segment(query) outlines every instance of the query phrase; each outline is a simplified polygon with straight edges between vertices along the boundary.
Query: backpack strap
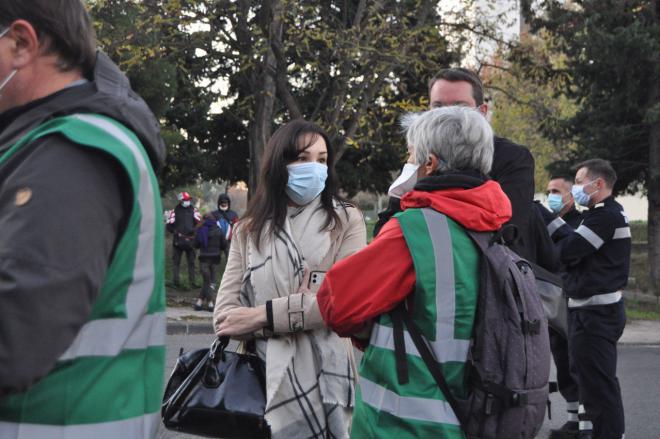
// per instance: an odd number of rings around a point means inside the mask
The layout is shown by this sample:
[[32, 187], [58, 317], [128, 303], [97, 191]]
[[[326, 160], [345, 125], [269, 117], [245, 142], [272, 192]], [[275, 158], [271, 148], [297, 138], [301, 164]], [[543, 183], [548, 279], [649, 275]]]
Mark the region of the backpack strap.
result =
[[[421, 357], [453, 411], [457, 418], [463, 431], [465, 431], [465, 416], [457, 400], [452, 393], [436, 360], [423, 338], [419, 329], [410, 316], [405, 306], [405, 301], [402, 301], [397, 307], [390, 312], [393, 322], [402, 321], [406, 326], [413, 342], [417, 349]], [[395, 355], [397, 366], [397, 374], [400, 369], [399, 362], [406, 362], [405, 351], [405, 345], [403, 342], [403, 326], [394, 324]], [[401, 344], [397, 347], [397, 329], [400, 333]], [[406, 370], [406, 382], [408, 381], [407, 374], [407, 366], [405, 366]], [[397, 349], [400, 353], [396, 353]], [[400, 384], [404, 384], [400, 380]]]
[[389, 313], [393, 324], [393, 336], [394, 346], [395, 362], [398, 382], [402, 385], [409, 383], [408, 367], [407, 362], [403, 326], [403, 319], [402, 312], [399, 311], [399, 307], [404, 306], [400, 304], [394, 310]]

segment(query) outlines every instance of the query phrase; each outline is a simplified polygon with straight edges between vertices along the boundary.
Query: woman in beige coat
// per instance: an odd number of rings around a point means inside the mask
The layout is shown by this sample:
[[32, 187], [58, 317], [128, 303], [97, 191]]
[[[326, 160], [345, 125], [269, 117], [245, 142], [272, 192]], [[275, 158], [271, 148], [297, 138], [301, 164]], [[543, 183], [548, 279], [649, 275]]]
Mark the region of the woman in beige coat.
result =
[[227, 264], [217, 297], [214, 317], [215, 333], [241, 339], [256, 337], [256, 352], [266, 362], [266, 419], [271, 426], [272, 439], [322, 437], [348, 438], [354, 395], [355, 379], [351, 345], [325, 327], [316, 302], [315, 294], [326, 272], [335, 262], [356, 252], [366, 245], [366, 228], [359, 209], [337, 198], [334, 170], [335, 154], [324, 132], [312, 123], [298, 119], [280, 127], [268, 142], [256, 192], [235, 232]]

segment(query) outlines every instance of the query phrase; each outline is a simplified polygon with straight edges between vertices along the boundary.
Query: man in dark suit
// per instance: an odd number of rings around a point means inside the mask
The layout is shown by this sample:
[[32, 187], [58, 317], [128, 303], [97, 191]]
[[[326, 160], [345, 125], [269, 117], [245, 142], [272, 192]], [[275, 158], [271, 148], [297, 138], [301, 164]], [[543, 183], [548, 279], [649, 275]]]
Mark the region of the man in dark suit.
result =
[[[522, 256], [535, 262], [535, 257], [529, 243], [534, 242], [533, 229], [530, 225], [531, 216], [534, 211], [533, 203], [534, 189], [534, 161], [533, 157], [527, 148], [500, 137], [495, 137], [494, 144], [494, 156], [490, 177], [498, 182], [511, 202], [513, 214], [509, 223], [517, 226], [519, 233], [519, 238], [517, 242], [511, 245], [512, 249]], [[484, 100], [483, 85], [480, 79], [474, 72], [461, 68], [448, 68], [440, 71], [429, 81], [429, 98], [430, 108], [456, 105], [476, 108], [486, 117], [488, 110], [488, 105]], [[395, 213], [399, 211], [399, 200], [395, 197], [391, 197], [387, 210], [379, 214], [379, 220], [374, 229], [375, 235], [383, 224]]]

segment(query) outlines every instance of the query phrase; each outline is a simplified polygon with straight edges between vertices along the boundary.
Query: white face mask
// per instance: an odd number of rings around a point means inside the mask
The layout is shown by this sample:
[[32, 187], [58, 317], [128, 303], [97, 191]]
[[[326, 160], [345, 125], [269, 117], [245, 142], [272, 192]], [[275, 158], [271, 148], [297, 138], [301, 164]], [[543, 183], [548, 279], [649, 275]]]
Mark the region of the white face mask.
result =
[[[2, 97], [2, 91], [4, 88], [14, 76], [17, 72], [17, 69], [13, 69], [1, 82], [0, 80], [0, 97]], [[0, 32], [0, 38], [4, 37], [5, 35], [9, 30], [7, 27], [4, 31]]]
[[404, 194], [412, 190], [417, 182], [417, 172], [420, 166], [414, 164], [406, 163], [403, 168], [400, 175], [392, 184], [389, 189], [388, 194], [389, 196], [397, 198], [402, 198]]
[[183, 201], [182, 204], [182, 206], [187, 208], [188, 207], [192, 204], [191, 203], [190, 201]]

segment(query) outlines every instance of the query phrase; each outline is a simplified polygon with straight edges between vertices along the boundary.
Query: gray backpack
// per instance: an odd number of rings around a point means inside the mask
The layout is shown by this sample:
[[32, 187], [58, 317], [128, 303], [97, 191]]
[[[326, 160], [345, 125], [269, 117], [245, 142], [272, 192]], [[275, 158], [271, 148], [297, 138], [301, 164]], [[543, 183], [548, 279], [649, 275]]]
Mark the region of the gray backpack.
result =
[[453, 396], [433, 355], [405, 307], [405, 301], [391, 313], [393, 319], [395, 348], [399, 380], [406, 380], [405, 347], [401, 328], [404, 323], [420, 354], [459, 420], [468, 439], [533, 439], [542, 425], [548, 396], [548, 381], [550, 369], [550, 353], [547, 323], [542, 303], [536, 291], [536, 281], [530, 264], [500, 242], [502, 234], [467, 232], [481, 252], [480, 285], [478, 302], [466, 373], [468, 396], [464, 401]]

